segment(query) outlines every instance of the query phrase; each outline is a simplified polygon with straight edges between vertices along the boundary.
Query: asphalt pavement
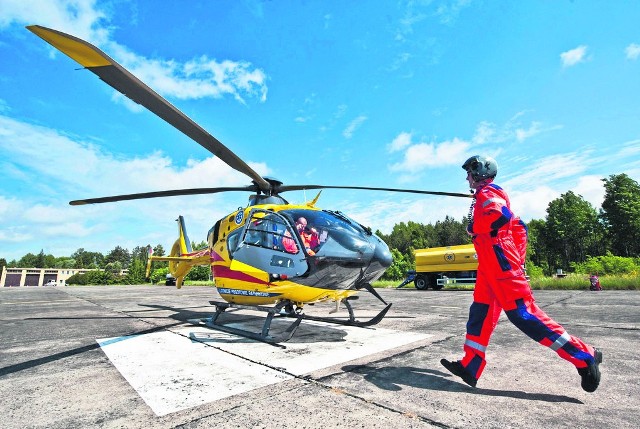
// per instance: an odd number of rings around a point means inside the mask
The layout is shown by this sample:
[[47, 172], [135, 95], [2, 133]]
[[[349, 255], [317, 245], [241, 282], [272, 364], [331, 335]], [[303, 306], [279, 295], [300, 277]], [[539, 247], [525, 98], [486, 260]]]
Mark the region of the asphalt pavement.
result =
[[[440, 366], [440, 358], [460, 359], [471, 291], [418, 291], [411, 288], [378, 290], [384, 299], [394, 304], [385, 318], [373, 328], [357, 328], [303, 321], [291, 340], [277, 347], [193, 325], [190, 321], [210, 316], [213, 310], [208, 300], [220, 298], [212, 287], [121, 286], [90, 287], [29, 287], [0, 289], [0, 427], [5, 429], [44, 428], [342, 428], [637, 428], [640, 421], [640, 390], [639, 361], [640, 293], [633, 291], [535, 291], [536, 302], [568, 331], [603, 351], [602, 382], [596, 393], [583, 392], [576, 368], [522, 334], [502, 315], [487, 352], [488, 364], [476, 388], [471, 388]], [[353, 304], [357, 317], [370, 317], [380, 309], [380, 303], [363, 291]], [[236, 326], [260, 328], [258, 314], [239, 312], [221, 316]], [[310, 314], [326, 314], [332, 306], [318, 305], [304, 308]], [[281, 328], [277, 320], [272, 329]]]

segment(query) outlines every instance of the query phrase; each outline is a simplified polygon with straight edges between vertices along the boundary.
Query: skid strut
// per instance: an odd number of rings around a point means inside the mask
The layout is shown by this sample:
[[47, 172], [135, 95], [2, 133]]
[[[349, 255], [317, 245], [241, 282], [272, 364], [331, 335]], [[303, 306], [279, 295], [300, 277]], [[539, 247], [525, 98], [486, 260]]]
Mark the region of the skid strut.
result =
[[[216, 301], [209, 302], [216, 307], [216, 311], [211, 317], [207, 318], [193, 320], [189, 321], [196, 324], [203, 324], [210, 328], [264, 342], [273, 344], [287, 341], [292, 337], [303, 318], [299, 317], [288, 326], [286, 330], [279, 334], [274, 336], [269, 334], [272, 320], [274, 316], [281, 313], [288, 302], [281, 302], [272, 307], [240, 305], [232, 303]], [[268, 313], [260, 333], [255, 332], [217, 323], [217, 318], [229, 308], [253, 310], [254, 311], [263, 311]]]
[[[378, 324], [384, 317], [392, 305], [384, 300], [370, 284], [363, 284], [360, 288], [364, 288], [386, 305], [379, 313], [369, 320], [356, 320], [349, 298], [342, 301], [348, 312], [348, 318], [314, 316], [303, 314], [300, 307], [289, 301], [281, 301], [272, 307], [255, 305], [242, 305], [233, 303], [217, 301], [209, 301], [217, 309], [211, 317], [188, 321], [197, 325], [204, 325], [213, 329], [272, 344], [289, 341], [299, 326], [302, 320], [310, 320], [347, 326], [366, 327]], [[230, 308], [266, 312], [267, 314], [260, 333], [255, 332], [224, 324], [218, 322], [219, 316]], [[295, 319], [284, 331], [276, 335], [270, 335], [271, 322], [276, 315]]]

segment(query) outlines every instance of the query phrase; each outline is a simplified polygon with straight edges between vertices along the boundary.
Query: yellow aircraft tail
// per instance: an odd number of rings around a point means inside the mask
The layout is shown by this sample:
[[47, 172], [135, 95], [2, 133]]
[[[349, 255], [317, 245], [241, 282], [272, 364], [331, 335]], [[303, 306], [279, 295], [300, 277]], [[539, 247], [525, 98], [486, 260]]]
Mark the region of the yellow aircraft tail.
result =
[[152, 261], [169, 261], [169, 272], [176, 278], [176, 288], [181, 288], [184, 278], [193, 267], [199, 265], [210, 265], [210, 253], [209, 249], [204, 249], [193, 251], [190, 241], [187, 234], [183, 216], [178, 216], [179, 237], [173, 245], [169, 256], [153, 256], [153, 249], [150, 249], [147, 264], [147, 271], [146, 276], [149, 277]]

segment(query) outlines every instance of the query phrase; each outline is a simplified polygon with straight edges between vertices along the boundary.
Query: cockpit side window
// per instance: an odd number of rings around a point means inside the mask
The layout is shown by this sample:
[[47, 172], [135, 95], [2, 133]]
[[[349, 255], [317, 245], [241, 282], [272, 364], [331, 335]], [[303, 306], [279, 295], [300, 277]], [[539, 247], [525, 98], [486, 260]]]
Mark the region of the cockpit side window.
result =
[[240, 229], [236, 229], [238, 230], [234, 231], [228, 235], [227, 240], [227, 247], [230, 257], [233, 257], [233, 253], [237, 248], [239, 240], [241, 234], [240, 234], [242, 230]]
[[247, 226], [244, 230], [244, 235], [242, 239], [243, 244], [271, 249], [293, 254], [298, 253], [299, 249], [296, 238], [289, 226], [283, 218], [273, 213], [266, 213], [262, 211], [255, 211], [249, 220]]

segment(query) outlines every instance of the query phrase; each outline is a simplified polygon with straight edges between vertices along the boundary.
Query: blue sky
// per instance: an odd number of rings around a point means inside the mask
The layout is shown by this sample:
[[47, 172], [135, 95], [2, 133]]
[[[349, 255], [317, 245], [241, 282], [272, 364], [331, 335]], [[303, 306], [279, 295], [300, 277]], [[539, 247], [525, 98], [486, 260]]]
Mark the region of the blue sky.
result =
[[[177, 235], [176, 216], [184, 214], [191, 239], [200, 242], [216, 220], [248, 202], [245, 194], [182, 197], [71, 207], [68, 200], [175, 188], [247, 185], [249, 181], [148, 111], [139, 108], [23, 27], [34, 23], [67, 32], [95, 44], [203, 126], [261, 174], [276, 177], [286, 183], [394, 187], [456, 192], [467, 192], [463, 161], [476, 153], [491, 155], [500, 163], [497, 182], [510, 193], [513, 210], [527, 220], [544, 218], [548, 203], [571, 189], [599, 208], [604, 195], [601, 179], [621, 172], [640, 180], [640, 2], [556, 1], [234, 1], [70, 1], [0, 0], [0, 256], [9, 260], [40, 251], [66, 257], [79, 248], [106, 253], [118, 244], [130, 249], [144, 244], [171, 246]], [[387, 233], [398, 222], [434, 223], [448, 215], [460, 219], [467, 214], [467, 199], [356, 191], [324, 190], [318, 206], [341, 210], [360, 222]], [[313, 199], [315, 193], [292, 192], [284, 195], [291, 203]]]

